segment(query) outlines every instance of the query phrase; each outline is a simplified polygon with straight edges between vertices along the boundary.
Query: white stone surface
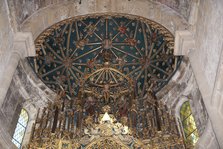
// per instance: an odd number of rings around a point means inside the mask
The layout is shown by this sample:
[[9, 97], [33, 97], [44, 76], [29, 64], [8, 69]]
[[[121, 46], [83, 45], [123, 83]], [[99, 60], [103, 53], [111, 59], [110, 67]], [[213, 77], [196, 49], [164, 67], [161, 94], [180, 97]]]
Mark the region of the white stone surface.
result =
[[195, 147], [195, 149], [220, 149], [219, 145], [215, 138], [215, 134], [211, 125], [211, 122], [209, 121], [205, 130], [205, 131], [198, 141], [198, 142]]
[[184, 31], [176, 31], [175, 34], [174, 52], [174, 55], [183, 55], [188, 56], [188, 53], [192, 50], [194, 50], [195, 46], [195, 41], [191, 32], [187, 30], [182, 30]]
[[223, 91], [219, 88], [222, 88], [222, 76], [220, 75], [222, 70], [221, 63], [222, 59], [223, 35], [223, 11], [222, 7], [223, 1], [219, 0], [205, 0], [207, 1], [200, 0], [198, 8], [198, 15], [196, 23], [192, 26], [191, 30], [193, 31], [195, 42], [195, 50], [189, 53], [189, 57], [197, 83], [202, 94], [203, 100], [209, 115], [212, 126], [217, 138], [219, 144], [222, 149], [223, 147], [223, 136], [222, 138], [223, 131], [222, 122], [223, 124], [222, 110], [223, 108], [222, 99], [219, 95], [223, 93]]
[[30, 32], [16, 32], [14, 36], [13, 46], [14, 48], [13, 47], [14, 52], [18, 52], [19, 55], [20, 53], [20, 57], [23, 58], [30, 56], [36, 56], [36, 52], [34, 42], [34, 38], [33, 40], [32, 33]]
[[[2, 82], [3, 77], [6, 72], [5, 73], [6, 64], [8, 60], [10, 53], [11, 50], [13, 46], [13, 32], [9, 22], [9, 12], [6, 0], [1, 0], [0, 3], [0, 44], [0, 79]], [[4, 114], [2, 113], [2, 109], [0, 108], [1, 110], [0, 111], [1, 118], [0, 119], [0, 148], [6, 149], [7, 148], [14, 148], [13, 144], [11, 142], [11, 137], [7, 130], [6, 129], [6, 125], [3, 123], [5, 123]], [[2, 88], [4, 88], [4, 83], [3, 85], [1, 81], [0, 91], [0, 95], [2, 95]], [[0, 107], [3, 99], [0, 98]]]
[[12, 49], [8, 49], [9, 59], [3, 63], [2, 62], [2, 67], [4, 67], [3, 71], [0, 74], [0, 84], [5, 84], [1, 86], [0, 87], [0, 105], [2, 105], [2, 103], [4, 100], [8, 89], [12, 79], [12, 77], [14, 73], [20, 59], [23, 59], [28, 56], [35, 56], [35, 52], [34, 41], [33, 41], [31, 33], [23, 33], [19, 32], [14, 35], [13, 45]]
[[32, 33], [35, 38], [43, 31], [50, 26], [58, 22], [67, 18], [94, 13], [107, 13], [105, 12], [113, 13], [111, 12], [120, 13], [125, 13], [129, 14], [138, 15], [155, 21], [161, 24], [173, 33], [177, 30], [183, 30], [188, 27], [187, 21], [175, 12], [175, 11], [164, 5], [161, 5], [157, 3], [146, 0], [134, 0], [129, 2], [128, 0], [84, 0], [81, 5], [77, 2], [66, 1], [62, 3], [51, 5], [37, 11], [24, 21], [19, 27], [23, 31], [33, 32]]

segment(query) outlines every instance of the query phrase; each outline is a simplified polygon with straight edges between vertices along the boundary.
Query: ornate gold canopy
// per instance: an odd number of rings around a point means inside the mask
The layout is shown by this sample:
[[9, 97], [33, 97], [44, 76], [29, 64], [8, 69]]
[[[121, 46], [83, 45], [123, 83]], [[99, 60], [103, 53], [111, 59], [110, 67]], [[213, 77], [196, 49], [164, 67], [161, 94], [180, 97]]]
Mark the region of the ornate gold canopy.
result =
[[86, 147], [86, 149], [98, 149], [96, 148], [105, 149], [129, 149], [129, 147], [121, 142], [115, 139], [110, 137], [111, 138], [103, 138], [96, 140], [98, 141], [93, 142]]

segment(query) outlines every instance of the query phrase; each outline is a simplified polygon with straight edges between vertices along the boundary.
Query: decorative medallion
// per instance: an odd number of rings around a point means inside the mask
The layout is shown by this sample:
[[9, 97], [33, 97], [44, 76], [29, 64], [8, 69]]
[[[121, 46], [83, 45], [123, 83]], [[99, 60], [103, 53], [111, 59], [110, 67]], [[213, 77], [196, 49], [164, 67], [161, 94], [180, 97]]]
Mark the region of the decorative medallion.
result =
[[[94, 14], [92, 15], [82, 16], [69, 19], [59, 22], [45, 30], [35, 41], [37, 52], [37, 57], [29, 58], [29, 62], [41, 80], [50, 88], [55, 91], [59, 91], [62, 87], [66, 92], [68, 96], [76, 96], [81, 88], [81, 82], [90, 75], [96, 74], [94, 82], [105, 85], [100, 80], [107, 75], [111, 78], [106, 80], [118, 84], [124, 81], [120, 78], [116, 78], [119, 76], [125, 78], [121, 75], [115, 75], [114, 72], [118, 72], [131, 79], [130, 81], [133, 85], [137, 97], [141, 97], [145, 95], [147, 88], [151, 87], [154, 92], [159, 91], [170, 79], [179, 66], [182, 57], [176, 57], [173, 55], [174, 39], [173, 35], [165, 28], [159, 24], [150, 20], [136, 16], [121, 14]], [[106, 67], [106, 69], [101, 69]]]

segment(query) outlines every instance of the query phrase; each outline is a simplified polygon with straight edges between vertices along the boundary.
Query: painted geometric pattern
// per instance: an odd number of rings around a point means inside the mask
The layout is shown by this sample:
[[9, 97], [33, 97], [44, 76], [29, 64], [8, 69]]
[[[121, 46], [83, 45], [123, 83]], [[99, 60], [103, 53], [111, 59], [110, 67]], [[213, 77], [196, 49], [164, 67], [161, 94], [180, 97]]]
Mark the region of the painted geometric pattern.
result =
[[180, 115], [185, 136], [187, 142], [193, 145], [195, 145], [199, 138], [199, 137], [197, 129], [194, 118], [192, 114], [192, 111], [191, 110], [189, 101], [185, 102], [182, 106], [180, 111]]
[[173, 50], [174, 40], [172, 35], [167, 29], [155, 22], [136, 16], [121, 14], [95, 14], [93, 15], [83, 16], [69, 19], [58, 23], [45, 30], [36, 40], [37, 57], [29, 58], [29, 62], [41, 80], [50, 88], [55, 91], [62, 88], [66, 91], [68, 96], [74, 96], [78, 93], [80, 82], [86, 75], [94, 72], [107, 61], [111, 62], [112, 67], [118, 70], [133, 80], [137, 96], [143, 96], [145, 93], [147, 88], [150, 87], [156, 92], [160, 90], [170, 79], [179, 66], [182, 57], [175, 57], [173, 54]]
[[21, 148], [22, 143], [24, 135], [25, 135], [25, 131], [27, 126], [28, 120], [28, 116], [27, 112], [23, 109], [22, 109], [17, 123], [15, 131], [13, 136], [12, 141], [18, 148]]

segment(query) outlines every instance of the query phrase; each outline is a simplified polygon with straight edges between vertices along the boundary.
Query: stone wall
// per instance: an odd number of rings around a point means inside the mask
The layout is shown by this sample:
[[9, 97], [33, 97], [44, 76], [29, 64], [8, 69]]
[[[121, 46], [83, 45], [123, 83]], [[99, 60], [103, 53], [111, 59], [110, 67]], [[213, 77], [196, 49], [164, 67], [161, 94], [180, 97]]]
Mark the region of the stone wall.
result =
[[214, 85], [221, 53], [223, 41], [223, 30], [222, 26], [223, 22], [223, 10], [222, 12], [223, 2], [220, 0], [211, 0], [205, 1], [201, 0], [199, 5], [198, 14], [198, 19], [193, 29], [195, 29], [194, 34], [196, 50], [192, 52], [194, 56], [196, 56], [197, 61], [200, 67], [199, 70], [203, 72], [203, 75], [206, 79], [208, 87], [209, 85], [210, 90], [213, 90]]
[[27, 19], [20, 25], [19, 24], [20, 31], [25, 31], [32, 32], [34, 39], [43, 31], [50, 26], [64, 19], [80, 15], [83, 15], [91, 13], [102, 13], [109, 12], [124, 13], [142, 16], [155, 21], [163, 25], [174, 34], [176, 30], [188, 28], [188, 25], [185, 19], [183, 18], [172, 9], [164, 5], [146, 0], [135, 1], [121, 0], [123, 1], [117, 0], [84, 0], [81, 5], [77, 2], [64, 1], [64, 2], [58, 4], [50, 5], [44, 8], [39, 10]]
[[183, 16], [184, 18], [188, 20], [190, 16], [190, 13], [192, 6], [196, 0], [153, 0], [151, 1], [155, 1], [163, 4], [168, 6], [169, 7], [173, 9]]
[[8, 125], [5, 125], [9, 128], [5, 129], [9, 132], [10, 136], [12, 136], [14, 132], [15, 127], [18, 119], [21, 108], [22, 98], [18, 91], [15, 80], [13, 79], [11, 83], [10, 88], [9, 88], [5, 99], [3, 103], [2, 108], [3, 113], [6, 118], [6, 119], [5, 123]]
[[180, 119], [180, 110], [182, 105], [185, 101], [189, 101], [191, 106], [193, 116], [194, 116], [195, 120], [198, 130], [200, 136], [202, 135], [206, 127], [208, 120], [208, 115], [200, 92], [193, 73], [191, 66], [190, 66], [188, 58], [184, 57], [179, 69], [178, 70], [174, 76], [170, 81], [157, 95], [158, 99], [159, 99], [163, 100], [172, 111], [173, 114], [179, 119]]
[[[13, 45], [13, 30], [10, 24], [9, 12], [8, 5], [6, 0], [1, 0], [0, 3], [0, 53], [0, 83], [2, 83], [2, 80], [6, 78], [7, 77], [7, 73], [5, 71], [6, 66], [7, 68], [7, 63], [9, 59]], [[16, 106], [12, 105], [16, 102], [13, 98], [11, 94], [10, 96], [11, 96], [10, 100], [12, 101], [10, 102], [8, 101], [4, 103], [4, 107], [3, 105], [2, 107], [3, 99], [0, 98], [0, 127], [0, 148], [4, 149], [7, 148], [13, 149], [15, 147], [11, 142], [11, 136], [13, 129], [11, 124], [10, 126], [11, 121], [14, 117], [14, 113], [16, 110]], [[4, 86], [5, 85], [1, 84], [0, 89], [0, 94], [4, 93]], [[11, 89], [9, 92], [8, 90], [8, 96], [12, 91]]]
[[216, 135], [219, 144], [222, 149], [223, 147], [223, 136], [222, 138], [223, 130], [222, 124], [223, 122], [223, 100], [222, 96], [223, 88], [223, 80], [222, 76], [223, 72], [223, 52], [222, 54], [223, 46], [223, 27], [222, 29], [223, 21], [223, 0], [205, 0], [207, 1], [200, 0], [198, 5], [197, 12], [197, 19], [194, 25], [189, 29], [193, 33], [195, 46], [194, 45], [194, 49], [189, 52], [189, 58], [196, 80], [202, 95], [203, 100], [210, 118], [210, 122]]
[[9, 0], [9, 3], [11, 15], [15, 17], [14, 19], [15, 23], [19, 25], [23, 23], [24, 19], [25, 20], [34, 13], [40, 9], [44, 8], [50, 5], [56, 4], [62, 2], [67, 1], [69, 0]]
[[[10, 88], [9, 88], [5, 99], [1, 108], [0, 121], [0, 125], [2, 130], [4, 131], [0, 133], [6, 134], [3, 136], [6, 142], [2, 142], [3, 140], [4, 139], [0, 139], [0, 147], [2, 144], [2, 148], [4, 149], [8, 147], [9, 148], [14, 148], [14, 146], [11, 142], [11, 139], [13, 135], [17, 123], [18, 117], [19, 119], [19, 114], [21, 110], [21, 96], [19, 96], [17, 88], [15, 87], [15, 83], [17, 82], [12, 81]], [[8, 142], [10, 141], [9, 145], [5, 143]]]
[[[2, 129], [4, 129], [4, 133], [7, 134], [8, 138], [4, 138], [8, 141], [11, 141], [11, 139], [13, 135], [15, 129], [19, 116], [22, 106], [22, 101], [24, 101], [22, 97], [19, 93], [19, 92], [16, 79], [12, 79], [10, 86], [7, 93], [4, 101], [0, 109], [1, 109], [0, 124]], [[9, 149], [11, 145], [9, 144], [8, 144], [3, 148], [9, 147]], [[5, 143], [0, 141], [0, 145], [2, 142], [3, 144]]]
[[11, 28], [9, 16], [8, 17], [9, 11], [8, 6], [6, 2], [8, 1], [1, 0], [0, 3], [0, 36], [0, 74], [2, 74], [5, 66], [4, 63], [7, 62], [7, 58], [9, 57], [10, 50], [12, 49], [13, 45], [13, 29]]
[[[13, 47], [13, 43], [14, 37], [13, 30], [10, 23], [10, 19], [8, 15], [9, 13], [8, 4], [7, 6], [7, 1], [2, 1], [4, 0], [0, 1], [0, 36], [0, 83], [2, 79], [5, 78], [6, 73], [4, 71], [7, 66], [8, 61], [11, 54], [11, 52]], [[3, 87], [4, 86], [0, 86], [0, 93], [1, 95], [1, 91]], [[2, 102], [2, 99], [0, 99], [0, 106]]]
[[[23, 23], [26, 19], [35, 13], [39, 10], [44, 8], [49, 7], [56, 4], [61, 4], [68, 1], [77, 3], [79, 5], [77, 2], [81, 1], [79, 0], [9, 0], [11, 15], [15, 16], [15, 22], [19, 25]], [[171, 8], [177, 12], [181, 15], [186, 19], [188, 20], [190, 15], [191, 7], [191, 6], [195, 0], [146, 0], [160, 3], [167, 6]], [[87, 0], [82, 0], [82, 4], [87, 3], [87, 2], [91, 4], [88, 5], [91, 5], [95, 2]], [[110, 2], [111, 4], [111, 1], [104, 1], [103, 3], [107, 5], [109, 5]], [[134, 0], [131, 1], [121, 0], [130, 3], [135, 3]], [[121, 4], [122, 2], [121, 1], [117, 1], [116, 5], [123, 5]], [[101, 3], [101, 1], [96, 0], [96, 4], [97, 2], [97, 1]]]
[[47, 103], [54, 100], [56, 94], [47, 87], [37, 76], [29, 64], [27, 59], [25, 59], [20, 61], [15, 72], [13, 76], [13, 78], [17, 83], [17, 85], [15, 85], [19, 88], [17, 89], [22, 96], [25, 103], [24, 102], [25, 105], [29, 104], [35, 106], [36, 108], [40, 108], [46, 106]]

